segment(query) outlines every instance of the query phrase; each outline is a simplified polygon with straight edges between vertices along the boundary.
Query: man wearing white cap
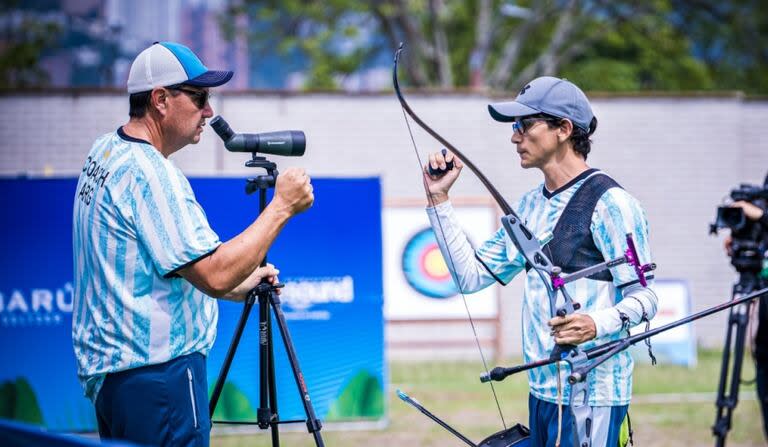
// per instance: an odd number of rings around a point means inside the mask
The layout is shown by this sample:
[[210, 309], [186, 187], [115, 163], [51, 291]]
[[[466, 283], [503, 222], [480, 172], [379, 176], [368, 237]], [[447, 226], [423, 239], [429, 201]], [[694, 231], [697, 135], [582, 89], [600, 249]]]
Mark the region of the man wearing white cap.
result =
[[205, 358], [215, 339], [218, 310], [215, 298], [239, 300], [263, 280], [275, 282], [278, 271], [273, 266], [259, 267], [264, 255], [289, 218], [311, 207], [314, 198], [309, 177], [300, 169], [287, 169], [276, 180], [274, 199], [250, 226], [233, 239], [222, 243], [209, 224], [185, 176], [167, 157], [186, 146], [198, 142], [207, 118], [213, 117], [209, 89], [228, 82], [233, 72], [209, 70], [190, 49], [176, 42], [156, 43], [139, 54], [131, 66], [128, 81], [129, 123], [95, 140], [82, 169], [75, 196], [73, 238], [75, 282], [73, 321], [73, 340], [79, 376], [87, 397], [94, 401], [100, 437], [129, 440], [143, 445], [208, 446], [211, 425], [208, 410]]
[[[511, 123], [512, 137], [522, 167], [540, 169], [544, 182], [525, 194], [512, 208], [537, 236], [551, 235], [551, 240], [544, 240], [544, 251], [566, 274], [624, 255], [626, 233], [633, 233], [641, 263], [649, 263], [651, 258], [646, 217], [638, 201], [604, 173], [587, 165], [586, 160], [591, 148], [590, 137], [596, 129], [597, 121], [587, 98], [577, 86], [567, 80], [541, 76], [523, 87], [514, 101], [488, 105], [490, 114], [497, 121]], [[444, 257], [448, 260], [455, 281], [464, 293], [471, 293], [498, 282], [505, 286], [519, 273], [525, 273], [525, 287], [522, 307], [523, 351], [526, 362], [548, 358], [556, 344], [574, 344], [585, 348], [624, 337], [628, 328], [654, 317], [658, 301], [651, 288], [641, 287], [633, 269], [627, 263], [570, 283], [564, 287], [581, 307], [575, 314], [552, 318], [546, 285], [533, 269], [526, 270], [526, 262], [502, 228], [474, 250], [461, 230], [447, 194], [462, 169], [462, 163], [449, 152], [445, 156], [440, 152], [430, 155], [430, 167], [445, 169], [448, 162], [455, 162], [455, 168], [442, 175], [432, 176], [424, 169], [430, 205], [427, 211]], [[627, 437], [621, 435], [631, 397], [633, 361], [625, 350], [598, 367], [588, 375], [593, 425], [578, 430], [591, 430], [592, 446], [615, 446]], [[571, 413], [566, 406], [560, 415], [558, 403], [569, 402], [569, 387], [564, 379], [569, 372], [567, 365], [553, 365], [529, 370], [529, 420], [532, 446], [577, 445]]]

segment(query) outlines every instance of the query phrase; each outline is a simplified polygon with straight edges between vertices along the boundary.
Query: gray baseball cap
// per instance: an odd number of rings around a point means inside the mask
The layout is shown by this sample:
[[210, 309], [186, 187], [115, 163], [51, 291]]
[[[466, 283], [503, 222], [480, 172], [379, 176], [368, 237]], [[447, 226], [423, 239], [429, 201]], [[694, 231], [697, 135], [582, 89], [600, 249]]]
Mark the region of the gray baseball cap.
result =
[[590, 131], [590, 124], [594, 116], [591, 106], [586, 96], [579, 87], [567, 80], [548, 76], [544, 76], [535, 79], [522, 88], [514, 101], [489, 104], [488, 108], [493, 119], [503, 122], [511, 122], [517, 118], [542, 113], [561, 118], [566, 118], [570, 120], [577, 126], [588, 132]]

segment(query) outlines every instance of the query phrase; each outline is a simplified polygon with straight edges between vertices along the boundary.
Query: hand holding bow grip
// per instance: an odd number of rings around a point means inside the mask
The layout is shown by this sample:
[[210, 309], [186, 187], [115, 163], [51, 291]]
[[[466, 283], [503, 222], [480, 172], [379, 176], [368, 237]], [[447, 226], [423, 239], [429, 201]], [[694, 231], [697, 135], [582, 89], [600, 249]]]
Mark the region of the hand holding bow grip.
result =
[[[431, 164], [428, 164], [428, 174], [434, 177], [441, 177], [446, 173], [454, 168], [454, 162], [452, 161], [450, 162], [446, 162], [446, 168], [444, 169], [438, 167], [438, 169], [432, 168]], [[447, 149], [443, 148], [441, 152], [444, 157], [447, 155]]]

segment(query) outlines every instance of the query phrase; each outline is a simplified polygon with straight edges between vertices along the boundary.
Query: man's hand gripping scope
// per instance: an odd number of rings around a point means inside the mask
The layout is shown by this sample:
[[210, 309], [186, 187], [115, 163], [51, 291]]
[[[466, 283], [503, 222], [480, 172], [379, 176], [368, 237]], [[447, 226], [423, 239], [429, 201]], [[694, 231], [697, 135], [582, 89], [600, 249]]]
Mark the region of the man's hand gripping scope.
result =
[[286, 212], [291, 216], [301, 213], [311, 207], [314, 201], [313, 188], [310, 178], [302, 168], [288, 168], [279, 175], [276, 180], [274, 197], [271, 206], [275, 206], [277, 210]]

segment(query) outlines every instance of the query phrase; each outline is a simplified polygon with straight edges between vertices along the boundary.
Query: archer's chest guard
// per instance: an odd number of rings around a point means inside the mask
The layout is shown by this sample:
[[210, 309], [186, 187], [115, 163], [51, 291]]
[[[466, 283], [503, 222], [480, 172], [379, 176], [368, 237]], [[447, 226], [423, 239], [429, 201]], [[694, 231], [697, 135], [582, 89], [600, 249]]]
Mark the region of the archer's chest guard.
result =
[[[560, 267], [563, 273], [572, 273], [595, 265], [605, 261], [603, 254], [599, 251], [595, 244], [590, 230], [592, 217], [597, 204], [601, 196], [611, 188], [622, 188], [617, 182], [605, 174], [599, 172], [586, 179], [570, 200], [560, 217], [553, 232], [553, 238], [546, 246], [553, 264]], [[613, 278], [608, 269], [589, 275], [589, 279], [612, 282]]]

